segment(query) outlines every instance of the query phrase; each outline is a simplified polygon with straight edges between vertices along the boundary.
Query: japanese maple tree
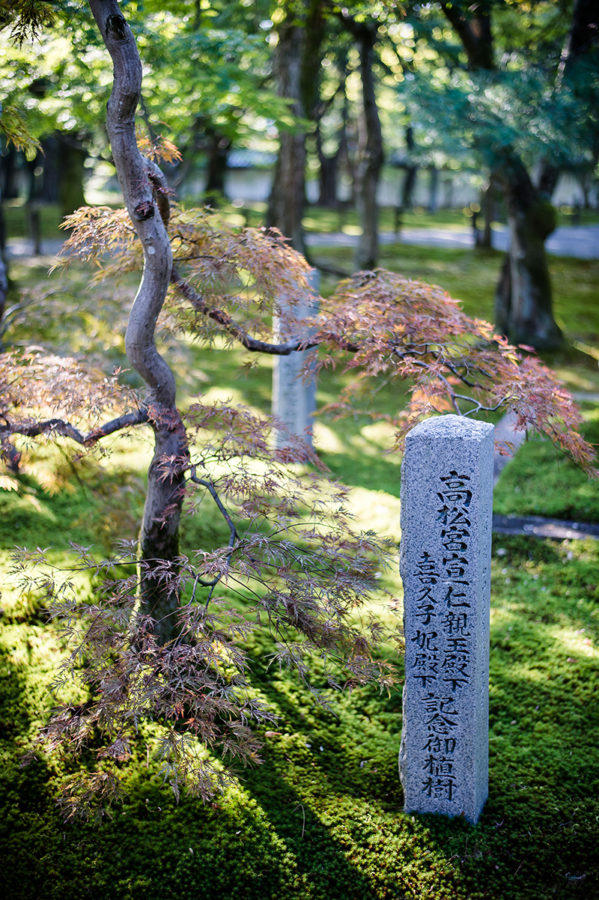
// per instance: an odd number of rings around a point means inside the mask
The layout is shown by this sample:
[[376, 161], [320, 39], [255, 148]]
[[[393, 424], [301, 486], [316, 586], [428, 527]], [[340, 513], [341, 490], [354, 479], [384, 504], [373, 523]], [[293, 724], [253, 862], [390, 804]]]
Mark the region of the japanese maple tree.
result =
[[[243, 408], [198, 400], [183, 412], [177, 404], [174, 371], [156, 349], [155, 336], [160, 313], [178, 328], [192, 330], [209, 345], [216, 338], [258, 354], [285, 355], [315, 347], [319, 366], [343, 366], [356, 376], [333, 406], [338, 415], [354, 407], [366, 382], [402, 378], [412, 386], [410, 403], [396, 418], [398, 441], [419, 418], [445, 410], [467, 415], [503, 408], [516, 410], [520, 427], [537, 429], [589, 470], [594, 453], [576, 431], [580, 418], [567, 393], [537, 358], [517, 351], [482, 321], [469, 318], [442, 290], [381, 270], [360, 273], [340, 285], [312, 319], [301, 321], [278, 308], [278, 297], [292, 310], [309, 292], [308, 266], [277, 231], [230, 228], [204, 211], [186, 211], [174, 202], [156, 159], [175, 150], [139, 144], [135, 125], [143, 71], [135, 40], [115, 0], [89, 0], [92, 12], [115, 68], [106, 124], [127, 210], [85, 208], [70, 218], [67, 252], [97, 266], [98, 277], [109, 279], [143, 269], [124, 340], [129, 361], [146, 386], [142, 394], [75, 360], [62, 358], [36, 347], [0, 356], [0, 443], [8, 467], [19, 468], [18, 435], [63, 437], [86, 449], [125, 429], [151, 428], [154, 444], [139, 540], [122, 546], [110, 559], [98, 560], [89, 549], [79, 548], [82, 566], [95, 574], [93, 593], [82, 600], [73, 584], [52, 569], [40, 551], [21, 551], [19, 565], [39, 564], [34, 583], [53, 598], [53, 610], [71, 641], [72, 653], [64, 668], [85, 686], [86, 699], [57, 708], [43, 736], [51, 748], [95, 748], [99, 770], [71, 787], [79, 801], [92, 793], [110, 797], [118, 788], [118, 766], [129, 758], [139, 723], [154, 719], [162, 728], [159, 746], [166, 773], [176, 793], [182, 784], [207, 798], [228, 776], [205, 755], [203, 747], [256, 762], [259, 746], [250, 726], [274, 718], [250, 686], [245, 640], [250, 630], [265, 624], [275, 637], [277, 663], [292, 666], [309, 685], [309, 655], [318, 654], [326, 683], [336, 687], [373, 681], [391, 686], [394, 668], [376, 657], [381, 624], [359, 621], [384, 558], [393, 548], [369, 534], [356, 533], [344, 508], [345, 489], [330, 482], [316, 454], [298, 437], [277, 451], [270, 436], [276, 424]], [[215, 504], [228, 536], [222, 546], [181, 549], [179, 538], [183, 507], [202, 515], [201, 500]], [[272, 313], [284, 316], [281, 341], [271, 340]]]

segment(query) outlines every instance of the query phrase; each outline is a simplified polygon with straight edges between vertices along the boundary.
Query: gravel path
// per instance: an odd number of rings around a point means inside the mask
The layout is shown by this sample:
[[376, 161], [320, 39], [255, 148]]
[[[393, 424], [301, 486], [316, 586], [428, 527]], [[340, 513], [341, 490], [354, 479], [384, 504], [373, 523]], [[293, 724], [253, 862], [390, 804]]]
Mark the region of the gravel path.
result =
[[[584, 259], [599, 259], [599, 225], [567, 226], [557, 228], [547, 241], [546, 248], [552, 254]], [[457, 248], [472, 248], [474, 244], [472, 230], [468, 228], [445, 229], [441, 228], [402, 228], [399, 237], [390, 232], [382, 232], [379, 237], [381, 244], [388, 244], [397, 242], [415, 245]], [[305, 236], [309, 247], [330, 246], [355, 246], [358, 240], [357, 236], [340, 233], [331, 234], [310, 233]], [[493, 248], [506, 251], [510, 237], [507, 228], [501, 226], [493, 229], [492, 236]]]
[[[592, 259], [599, 258], [599, 225], [567, 226], [558, 228], [549, 238], [546, 245], [549, 253], [584, 259]], [[391, 232], [382, 232], [379, 239], [383, 245], [397, 242], [416, 245], [460, 248], [471, 248], [473, 244], [473, 236], [470, 228], [445, 229], [441, 228], [403, 228], [398, 236]], [[306, 238], [309, 247], [337, 246], [356, 246], [358, 236], [341, 233], [324, 234], [320, 233], [307, 233]], [[24, 238], [12, 238], [7, 241], [8, 256], [21, 258], [31, 256], [31, 242]], [[500, 250], [508, 249], [508, 231], [504, 226], [493, 229], [493, 247]], [[61, 239], [47, 239], [42, 242], [42, 255], [56, 255], [62, 244]]]

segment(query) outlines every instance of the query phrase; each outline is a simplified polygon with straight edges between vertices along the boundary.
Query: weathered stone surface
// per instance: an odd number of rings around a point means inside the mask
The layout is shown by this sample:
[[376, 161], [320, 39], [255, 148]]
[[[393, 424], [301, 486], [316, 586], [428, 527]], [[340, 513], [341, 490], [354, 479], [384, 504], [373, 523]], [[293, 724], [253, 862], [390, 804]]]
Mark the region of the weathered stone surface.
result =
[[488, 794], [488, 689], [490, 574], [493, 471], [493, 426], [454, 415], [447, 415], [422, 422], [408, 434], [402, 468], [400, 569], [404, 588], [405, 674], [400, 771], [407, 812], [438, 813], [450, 816], [463, 815], [469, 822], [477, 822]]
[[[287, 446], [289, 442], [289, 434], [300, 436], [312, 446], [313, 417], [316, 407], [316, 376], [306, 378], [304, 374], [304, 366], [314, 357], [315, 349], [290, 354], [289, 356], [279, 356], [274, 358], [273, 376], [272, 413], [284, 427], [276, 430], [275, 442], [278, 449]], [[298, 320], [312, 316], [318, 311], [317, 293], [319, 289], [320, 279], [318, 270], [313, 270], [309, 279], [314, 293], [307, 296], [305, 302], [295, 306], [291, 312]], [[287, 335], [281, 335], [278, 318], [274, 321], [274, 340], [287, 339]], [[284, 298], [279, 299], [280, 306], [284, 308]]]

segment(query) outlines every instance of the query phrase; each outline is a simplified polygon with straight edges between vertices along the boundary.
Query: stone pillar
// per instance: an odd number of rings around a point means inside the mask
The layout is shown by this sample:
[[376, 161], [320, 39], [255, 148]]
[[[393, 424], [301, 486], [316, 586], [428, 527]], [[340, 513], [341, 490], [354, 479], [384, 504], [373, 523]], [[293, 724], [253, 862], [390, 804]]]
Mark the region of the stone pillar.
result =
[[[316, 349], [292, 353], [287, 356], [278, 356], [274, 357], [273, 377], [272, 413], [284, 427], [275, 431], [275, 440], [277, 448], [282, 449], [289, 445], [288, 434], [300, 436], [312, 446], [313, 417], [316, 407], [316, 375], [307, 378], [302, 374], [305, 364], [315, 355]], [[313, 291], [304, 302], [290, 309], [290, 313], [298, 320], [315, 315], [318, 311], [318, 292], [320, 284], [320, 273], [316, 270], [312, 270], [309, 280]], [[281, 335], [279, 321], [277, 317], [274, 322], [274, 341], [286, 340], [289, 335]], [[284, 310], [285, 302], [282, 297], [278, 302]]]
[[406, 812], [431, 813], [465, 817], [471, 823], [477, 822], [488, 794], [488, 701], [490, 580], [493, 472], [493, 426], [452, 414], [425, 420], [409, 432], [402, 466], [400, 570], [404, 589], [405, 678], [400, 765]]

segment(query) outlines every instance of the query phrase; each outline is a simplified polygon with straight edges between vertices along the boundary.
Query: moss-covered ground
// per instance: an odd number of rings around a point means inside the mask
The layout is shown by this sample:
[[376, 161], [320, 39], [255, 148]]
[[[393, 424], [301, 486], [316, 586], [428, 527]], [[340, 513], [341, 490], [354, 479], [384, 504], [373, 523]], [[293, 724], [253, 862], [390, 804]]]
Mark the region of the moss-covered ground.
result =
[[[8, 556], [13, 545], [50, 546], [54, 561], [70, 562], [70, 540], [106, 551], [112, 539], [132, 535], [141, 509], [148, 442], [117, 442], [105, 467], [93, 460], [71, 461], [65, 450], [29, 450], [20, 478], [3, 480], [0, 492], [0, 562], [4, 605], [0, 635], [0, 895], [14, 900], [105, 900], [195, 900], [201, 898], [356, 898], [462, 900], [588, 900], [599, 895], [599, 543], [496, 537], [493, 544], [491, 638], [489, 799], [478, 825], [404, 814], [397, 767], [401, 722], [401, 687], [386, 696], [366, 687], [334, 698], [332, 712], [321, 709], [290, 675], [265, 666], [270, 648], [267, 637], [255, 635], [250, 646], [254, 684], [281, 718], [264, 733], [263, 765], [235, 772], [238, 784], [208, 806], [184, 796], [177, 804], [151, 758], [139, 757], [128, 773], [128, 800], [104, 819], [65, 823], [55, 800], [66, 769], [52, 756], [23, 765], [23, 757], [52, 704], [48, 689], [61, 656], [61, 643], [38, 598], [11, 590]], [[389, 437], [384, 427], [359, 419], [334, 423], [323, 417], [315, 430], [320, 453], [335, 475], [352, 487], [352, 508], [360, 524], [399, 538], [399, 458], [380, 453]], [[502, 512], [531, 512], [599, 522], [599, 488], [543, 442], [530, 441], [504, 471], [496, 491], [496, 508]], [[182, 396], [202, 390], [268, 409], [271, 370], [265, 365], [239, 376], [240, 357], [225, 351], [190, 348], [178, 361]], [[404, 248], [405, 257], [393, 256], [393, 267], [446, 286], [479, 315], [489, 300], [480, 287], [493, 277], [494, 257]], [[568, 334], [590, 347], [599, 332], [599, 310], [586, 307], [599, 285], [598, 265], [559, 260], [554, 276], [570, 293], [559, 308]], [[596, 360], [579, 350], [553, 360], [576, 390], [599, 391]], [[185, 542], [208, 541], [218, 519], [185, 520]], [[599, 441], [597, 406], [584, 403], [586, 435]], [[325, 372], [319, 386], [321, 401], [336, 396], [337, 377]], [[402, 400], [395, 389], [377, 396], [382, 408], [394, 412]], [[99, 345], [119, 330], [114, 322], [93, 337]], [[18, 340], [32, 339], [30, 318], [14, 334]], [[68, 341], [90, 324], [83, 318], [68, 330]], [[37, 273], [16, 267], [15, 276], [32, 280]], [[589, 322], [578, 328], [578, 311], [586, 310]], [[396, 573], [390, 573], [390, 587], [400, 590]]]

